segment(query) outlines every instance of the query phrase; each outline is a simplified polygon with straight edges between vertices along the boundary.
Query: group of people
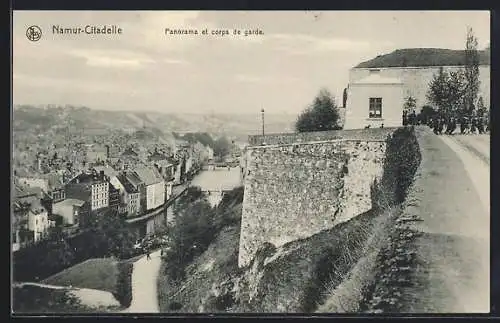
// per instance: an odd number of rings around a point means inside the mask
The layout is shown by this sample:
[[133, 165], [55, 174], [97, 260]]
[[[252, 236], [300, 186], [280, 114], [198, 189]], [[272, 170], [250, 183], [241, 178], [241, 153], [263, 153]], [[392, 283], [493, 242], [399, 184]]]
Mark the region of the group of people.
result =
[[444, 134], [452, 135], [458, 127], [461, 134], [483, 134], [490, 131], [490, 126], [489, 122], [485, 118], [473, 117], [464, 117], [458, 118], [452, 117], [446, 118], [441, 116], [437, 116], [430, 119], [428, 125], [432, 128], [434, 133], [439, 135]]
[[409, 125], [416, 125], [420, 124], [420, 120], [414, 110], [411, 112], [403, 111], [403, 118], [402, 122], [404, 126]]

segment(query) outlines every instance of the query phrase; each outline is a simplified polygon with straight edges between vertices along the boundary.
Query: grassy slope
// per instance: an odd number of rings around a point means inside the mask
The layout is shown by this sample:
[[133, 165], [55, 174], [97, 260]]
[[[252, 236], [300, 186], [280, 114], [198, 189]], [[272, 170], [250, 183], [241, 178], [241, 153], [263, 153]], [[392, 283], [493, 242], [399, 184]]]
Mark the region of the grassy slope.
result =
[[131, 279], [133, 264], [140, 256], [126, 260], [117, 261], [110, 258], [94, 259], [90, 259], [67, 269], [44, 280], [43, 283], [45, 284], [61, 286], [71, 286], [75, 287], [102, 290], [111, 292], [120, 303], [125, 307], [130, 306], [132, 294], [131, 288]]
[[376, 215], [371, 211], [354, 218], [331, 229], [323, 231], [306, 239], [292, 242], [286, 245], [277, 252], [275, 260], [269, 262], [261, 268], [262, 278], [257, 283], [253, 283], [248, 289], [252, 294], [253, 300], [242, 304], [240, 310], [244, 312], [310, 312], [315, 311], [318, 305], [324, 301], [327, 288], [337, 286], [356, 263], [362, 255], [363, 243], [369, 234], [370, 229], [376, 221]]
[[90, 259], [67, 269], [44, 280], [43, 283], [52, 285], [67, 286], [71, 285], [74, 287], [95, 289], [113, 292], [115, 291], [118, 274], [118, 262], [110, 258], [105, 258], [103, 259]]
[[366, 240], [363, 240], [361, 248], [361, 257], [348, 273], [340, 274], [342, 282], [339, 285], [334, 282], [327, 284], [325, 292], [326, 296], [323, 303], [318, 306], [316, 312], [321, 313], [357, 313], [361, 311], [360, 306], [370, 287], [371, 282], [375, 279], [375, 274], [377, 271], [377, 263], [376, 261], [381, 249], [387, 244], [387, 240], [393, 227], [395, 217], [399, 216], [400, 208], [392, 208], [382, 213], [374, 221]]
[[[223, 229], [217, 238], [204, 253], [194, 260], [192, 264], [187, 267], [187, 279], [178, 284], [173, 285], [163, 273], [166, 264], [163, 262], [158, 281], [159, 300], [160, 312], [215, 312], [219, 311], [216, 305], [215, 295], [220, 284], [237, 273], [237, 260], [239, 240], [239, 226], [233, 226]], [[175, 311], [169, 306], [175, 302], [183, 305]]]
[[39, 287], [37, 286], [24, 286], [22, 287], [15, 287], [13, 290], [13, 304], [12, 309], [15, 314], [42, 313], [91, 313], [97, 311], [80, 304], [78, 299], [64, 290], [57, 290]]

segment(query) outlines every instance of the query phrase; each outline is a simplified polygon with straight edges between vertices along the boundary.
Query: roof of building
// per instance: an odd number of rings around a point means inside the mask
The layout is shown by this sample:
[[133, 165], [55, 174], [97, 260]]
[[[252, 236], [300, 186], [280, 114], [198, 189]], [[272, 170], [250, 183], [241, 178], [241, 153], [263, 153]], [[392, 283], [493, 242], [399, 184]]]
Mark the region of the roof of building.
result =
[[30, 212], [34, 214], [39, 214], [43, 212], [46, 212], [46, 210], [41, 204], [39, 199], [33, 199], [32, 203], [31, 201]]
[[151, 185], [159, 183], [163, 180], [161, 176], [157, 170], [155, 168], [151, 167], [139, 167], [134, 170], [134, 171], [137, 175], [145, 184], [146, 185]]
[[174, 166], [174, 163], [168, 160], [160, 160], [155, 162], [158, 166], [165, 167]]
[[159, 152], [156, 151], [147, 158], [151, 161], [161, 161], [166, 159], [167, 157], [163, 154]]
[[94, 166], [96, 167], [92, 167], [99, 173], [101, 171], [103, 171], [106, 176], [110, 177], [114, 177], [118, 175], [118, 172], [111, 167], [107, 166]]
[[49, 188], [52, 189], [61, 187], [63, 184], [63, 179], [61, 175], [56, 172], [50, 172], [52, 173], [44, 174], [43, 176], [48, 182]]
[[120, 155], [125, 156], [138, 156], [138, 155], [133, 149], [129, 148], [127, 149]]
[[135, 185], [141, 184], [140, 183], [140, 179], [138, 179], [136, 175], [127, 173], [126, 175], [122, 174], [118, 175], [117, 178], [124, 188], [127, 193], [136, 193], [138, 192], [132, 184], [130, 180], [135, 181]]
[[[465, 65], [465, 50], [458, 50], [435, 48], [410, 48], [406, 49], [399, 49], [387, 54], [378, 56], [370, 60], [358, 64], [355, 68], [372, 68], [395, 67], [415, 67], [438, 66], [460, 66]], [[486, 50], [479, 50], [479, 65], [490, 65], [490, 51]]]
[[95, 174], [82, 173], [77, 175], [69, 182], [72, 184], [76, 184], [78, 180], [78, 184], [90, 184], [102, 182], [103, 180], [99, 178], [98, 174], [94, 175]]
[[82, 207], [85, 202], [85, 201], [77, 199], [75, 199], [69, 198], [71, 199], [66, 199], [53, 204], [56, 205], [75, 206]]
[[362, 79], [353, 82], [350, 84], [403, 84], [403, 83], [400, 79], [396, 78], [383, 77], [378, 74], [372, 74]]

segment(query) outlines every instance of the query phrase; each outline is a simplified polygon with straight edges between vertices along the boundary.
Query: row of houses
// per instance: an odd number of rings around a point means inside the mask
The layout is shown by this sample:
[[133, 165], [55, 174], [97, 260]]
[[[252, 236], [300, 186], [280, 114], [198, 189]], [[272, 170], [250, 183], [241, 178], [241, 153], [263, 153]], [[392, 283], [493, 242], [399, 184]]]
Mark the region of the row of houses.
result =
[[48, 192], [36, 187], [24, 189], [18, 187], [14, 196], [13, 247], [14, 251], [44, 239], [52, 227], [62, 227], [64, 232], [71, 233], [76, 232], [88, 225], [90, 214], [107, 210], [114, 210], [124, 217], [131, 218], [140, 216], [148, 212], [162, 207], [172, 194], [172, 181], [167, 183], [156, 168], [146, 166], [121, 172], [116, 171], [109, 167], [102, 166], [93, 168], [76, 176], [63, 186]]
[[74, 167], [72, 171], [65, 169], [54, 169], [48, 173], [35, 175], [23, 174], [14, 174], [14, 184], [17, 190], [13, 198], [14, 211], [13, 218], [13, 246], [15, 250], [44, 239], [52, 227], [62, 227], [66, 233], [77, 233], [81, 228], [86, 226], [90, 214], [110, 209], [129, 219], [139, 218], [162, 207], [172, 196], [174, 186], [182, 184], [191, 179], [213, 155], [211, 149], [198, 143], [180, 142], [174, 151], [154, 147], [154, 150], [145, 152], [138, 147], [130, 146], [120, 151], [107, 145], [104, 151], [93, 145], [87, 148], [96, 153], [96, 159], [88, 158], [85, 171]]

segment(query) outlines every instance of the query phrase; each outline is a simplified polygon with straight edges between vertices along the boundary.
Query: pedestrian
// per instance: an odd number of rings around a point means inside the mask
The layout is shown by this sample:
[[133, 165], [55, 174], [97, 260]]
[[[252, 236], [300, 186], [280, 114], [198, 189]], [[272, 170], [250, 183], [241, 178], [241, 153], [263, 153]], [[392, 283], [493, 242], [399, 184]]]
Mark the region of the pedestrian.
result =
[[444, 129], [444, 126], [445, 122], [444, 118], [440, 118], [439, 123], [438, 130], [438, 134], [441, 135]]
[[471, 126], [470, 130], [471, 134], [476, 134], [477, 128], [477, 120], [474, 116], [474, 118], [472, 118], [471, 122]]
[[465, 117], [462, 117], [460, 121], [460, 130], [461, 134], [465, 134], [467, 125], [467, 122]]
[[163, 247], [162, 249], [161, 247], [160, 254], [162, 258], [164, 254], [164, 252]]
[[450, 117], [450, 118], [447, 125], [446, 134], [451, 135], [452, 135], [454, 131], [456, 128], [456, 122], [454, 117]]
[[482, 119], [478, 119], [477, 127], [478, 129], [479, 134], [484, 134], [484, 120]]
[[436, 117], [433, 121], [433, 132], [437, 135], [438, 135], [439, 123], [439, 119], [437, 118]]
[[146, 253], [147, 259], [148, 260], [150, 260], [151, 259], [150, 254], [149, 248]]

